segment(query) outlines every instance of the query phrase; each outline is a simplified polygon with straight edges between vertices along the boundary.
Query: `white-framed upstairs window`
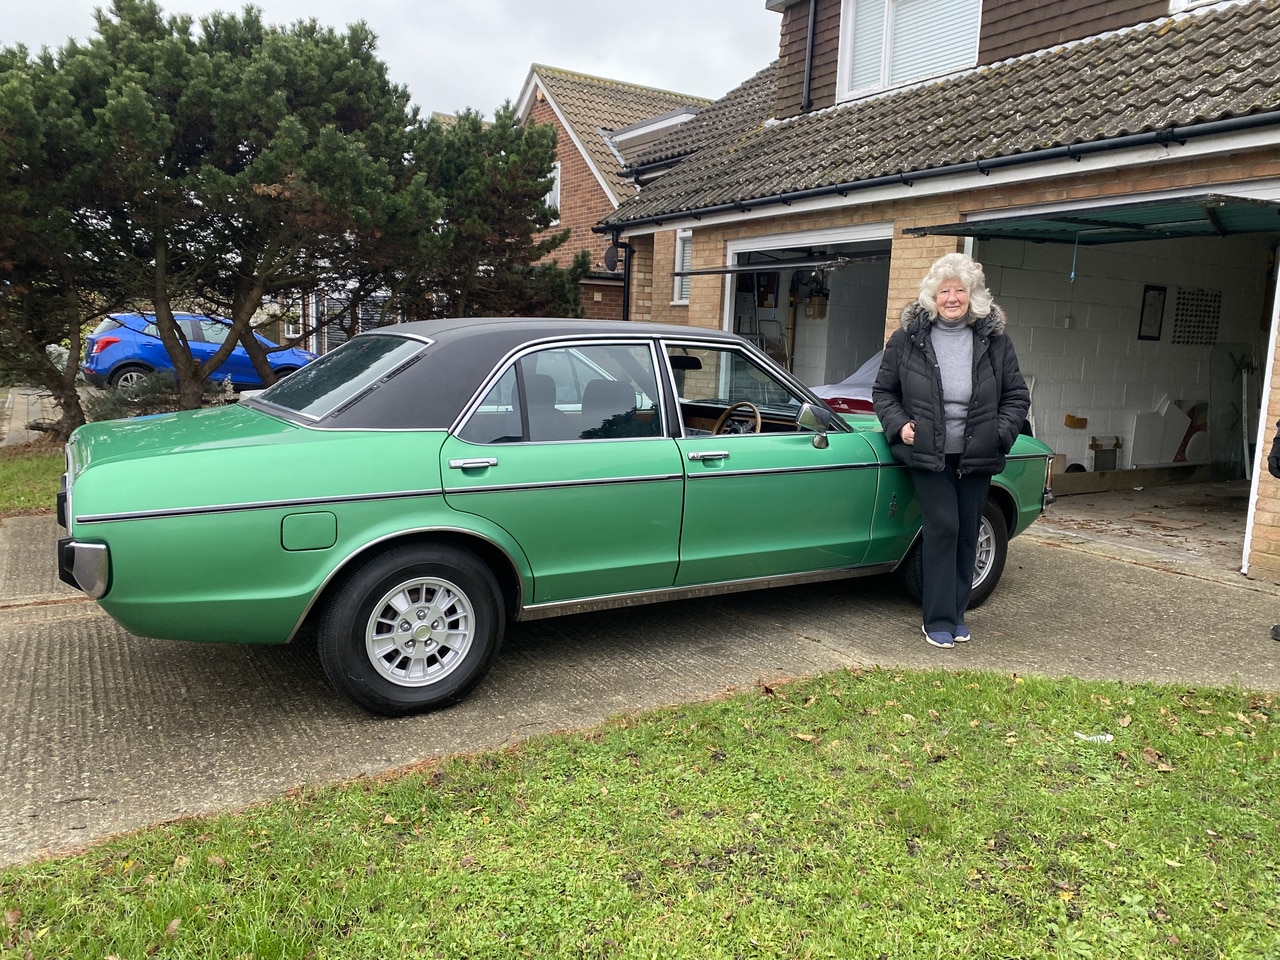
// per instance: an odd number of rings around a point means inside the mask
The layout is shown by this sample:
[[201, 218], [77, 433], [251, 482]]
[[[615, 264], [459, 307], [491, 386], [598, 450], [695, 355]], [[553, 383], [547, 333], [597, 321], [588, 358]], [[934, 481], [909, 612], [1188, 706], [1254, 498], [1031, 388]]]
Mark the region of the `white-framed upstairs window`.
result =
[[691, 279], [687, 272], [692, 269], [692, 229], [686, 228], [676, 231], [674, 267], [675, 272], [673, 288], [673, 304], [687, 305], [689, 301]]
[[545, 205], [557, 210], [555, 219], [551, 221], [551, 226], [559, 225], [560, 221], [559, 213], [561, 194], [561, 165], [559, 160], [553, 162], [551, 174], [552, 180], [552, 186], [544, 198]]
[[849, 100], [974, 66], [977, 60], [982, 0], [842, 0], [841, 27], [838, 69], [838, 100]]

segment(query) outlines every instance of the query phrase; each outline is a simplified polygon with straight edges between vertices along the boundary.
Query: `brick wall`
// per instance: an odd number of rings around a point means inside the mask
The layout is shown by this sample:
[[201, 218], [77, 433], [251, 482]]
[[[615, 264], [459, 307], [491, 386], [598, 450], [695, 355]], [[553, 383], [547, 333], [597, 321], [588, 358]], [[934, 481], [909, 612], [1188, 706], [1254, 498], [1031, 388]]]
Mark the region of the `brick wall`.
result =
[[557, 158], [560, 164], [560, 223], [550, 230], [554, 233], [569, 227], [571, 233], [570, 238], [544, 261], [558, 261], [561, 266], [567, 266], [581, 249], [591, 251], [593, 269], [603, 270], [603, 255], [610, 242], [607, 236], [593, 233], [591, 228], [614, 210], [613, 203], [584, 158], [575, 147], [572, 139], [547, 101], [536, 98], [529, 115], [532, 122], [553, 124], [557, 131]]

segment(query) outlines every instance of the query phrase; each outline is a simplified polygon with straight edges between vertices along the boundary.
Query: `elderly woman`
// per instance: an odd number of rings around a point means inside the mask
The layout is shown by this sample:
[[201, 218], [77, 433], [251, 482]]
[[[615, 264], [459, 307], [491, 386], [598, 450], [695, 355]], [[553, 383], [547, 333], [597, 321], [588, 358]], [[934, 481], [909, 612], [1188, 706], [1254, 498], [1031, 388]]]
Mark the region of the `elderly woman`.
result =
[[1006, 329], [1006, 315], [993, 302], [980, 264], [964, 254], [954, 253], [938, 259], [921, 282], [919, 297], [903, 310], [899, 327], [888, 340], [873, 392], [874, 406], [895, 457], [909, 467], [922, 512], [923, 632], [930, 645], [947, 649], [972, 638], [964, 621], [975, 567], [979, 527], [992, 475], [999, 473], [1028, 413], [1031, 398]]

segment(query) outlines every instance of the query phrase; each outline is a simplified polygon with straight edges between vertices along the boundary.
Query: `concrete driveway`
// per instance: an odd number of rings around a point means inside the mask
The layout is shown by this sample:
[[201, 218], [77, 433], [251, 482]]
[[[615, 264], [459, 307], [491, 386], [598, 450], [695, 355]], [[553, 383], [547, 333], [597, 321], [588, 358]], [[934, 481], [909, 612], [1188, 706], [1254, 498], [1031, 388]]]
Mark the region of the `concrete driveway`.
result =
[[373, 718], [339, 699], [327, 685], [312, 650], [184, 644], [131, 637], [55, 577], [52, 553], [58, 529], [50, 516], [0, 520], [0, 720], [6, 733], [0, 746], [0, 864], [23, 861], [163, 820], [243, 806], [303, 785], [329, 783], [454, 753], [502, 747], [533, 735], [593, 725], [611, 715], [716, 696], [727, 690], [844, 667], [934, 667], [1280, 690], [1280, 644], [1269, 639], [1270, 624], [1280, 619], [1280, 588], [1199, 564], [1093, 541], [1043, 524], [1013, 542], [1003, 582], [989, 602], [971, 616], [974, 642], [947, 652], [928, 647], [918, 635], [919, 612], [890, 579], [849, 581], [513, 625], [495, 669], [468, 701], [447, 711], [398, 720]]

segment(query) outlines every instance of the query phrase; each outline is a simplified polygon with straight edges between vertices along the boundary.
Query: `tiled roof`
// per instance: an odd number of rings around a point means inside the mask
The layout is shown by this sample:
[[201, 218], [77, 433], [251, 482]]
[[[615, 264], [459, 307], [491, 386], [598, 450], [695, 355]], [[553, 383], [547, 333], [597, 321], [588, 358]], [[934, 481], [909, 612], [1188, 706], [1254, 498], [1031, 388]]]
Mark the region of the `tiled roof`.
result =
[[590, 159], [606, 178], [617, 202], [635, 196], [635, 188], [630, 179], [620, 175], [624, 163], [611, 146], [606, 134], [684, 108], [702, 109], [711, 102], [705, 98], [597, 77], [534, 63], [532, 71]]
[[776, 86], [775, 78], [777, 65], [776, 61], [703, 110], [697, 116], [633, 159], [630, 166], [638, 169], [694, 153], [703, 146], [719, 142], [729, 137], [735, 138], [761, 125], [772, 113], [774, 107]]
[[[622, 224], [955, 165], [1280, 110], [1280, 0], [1260, 0], [1173, 18], [976, 69], [934, 82], [773, 124], [765, 124], [772, 106], [773, 71], [764, 71], [703, 113], [668, 143], [659, 144], [670, 154], [691, 154], [607, 218], [609, 223]], [[718, 128], [711, 121], [737, 96], [741, 109]]]

